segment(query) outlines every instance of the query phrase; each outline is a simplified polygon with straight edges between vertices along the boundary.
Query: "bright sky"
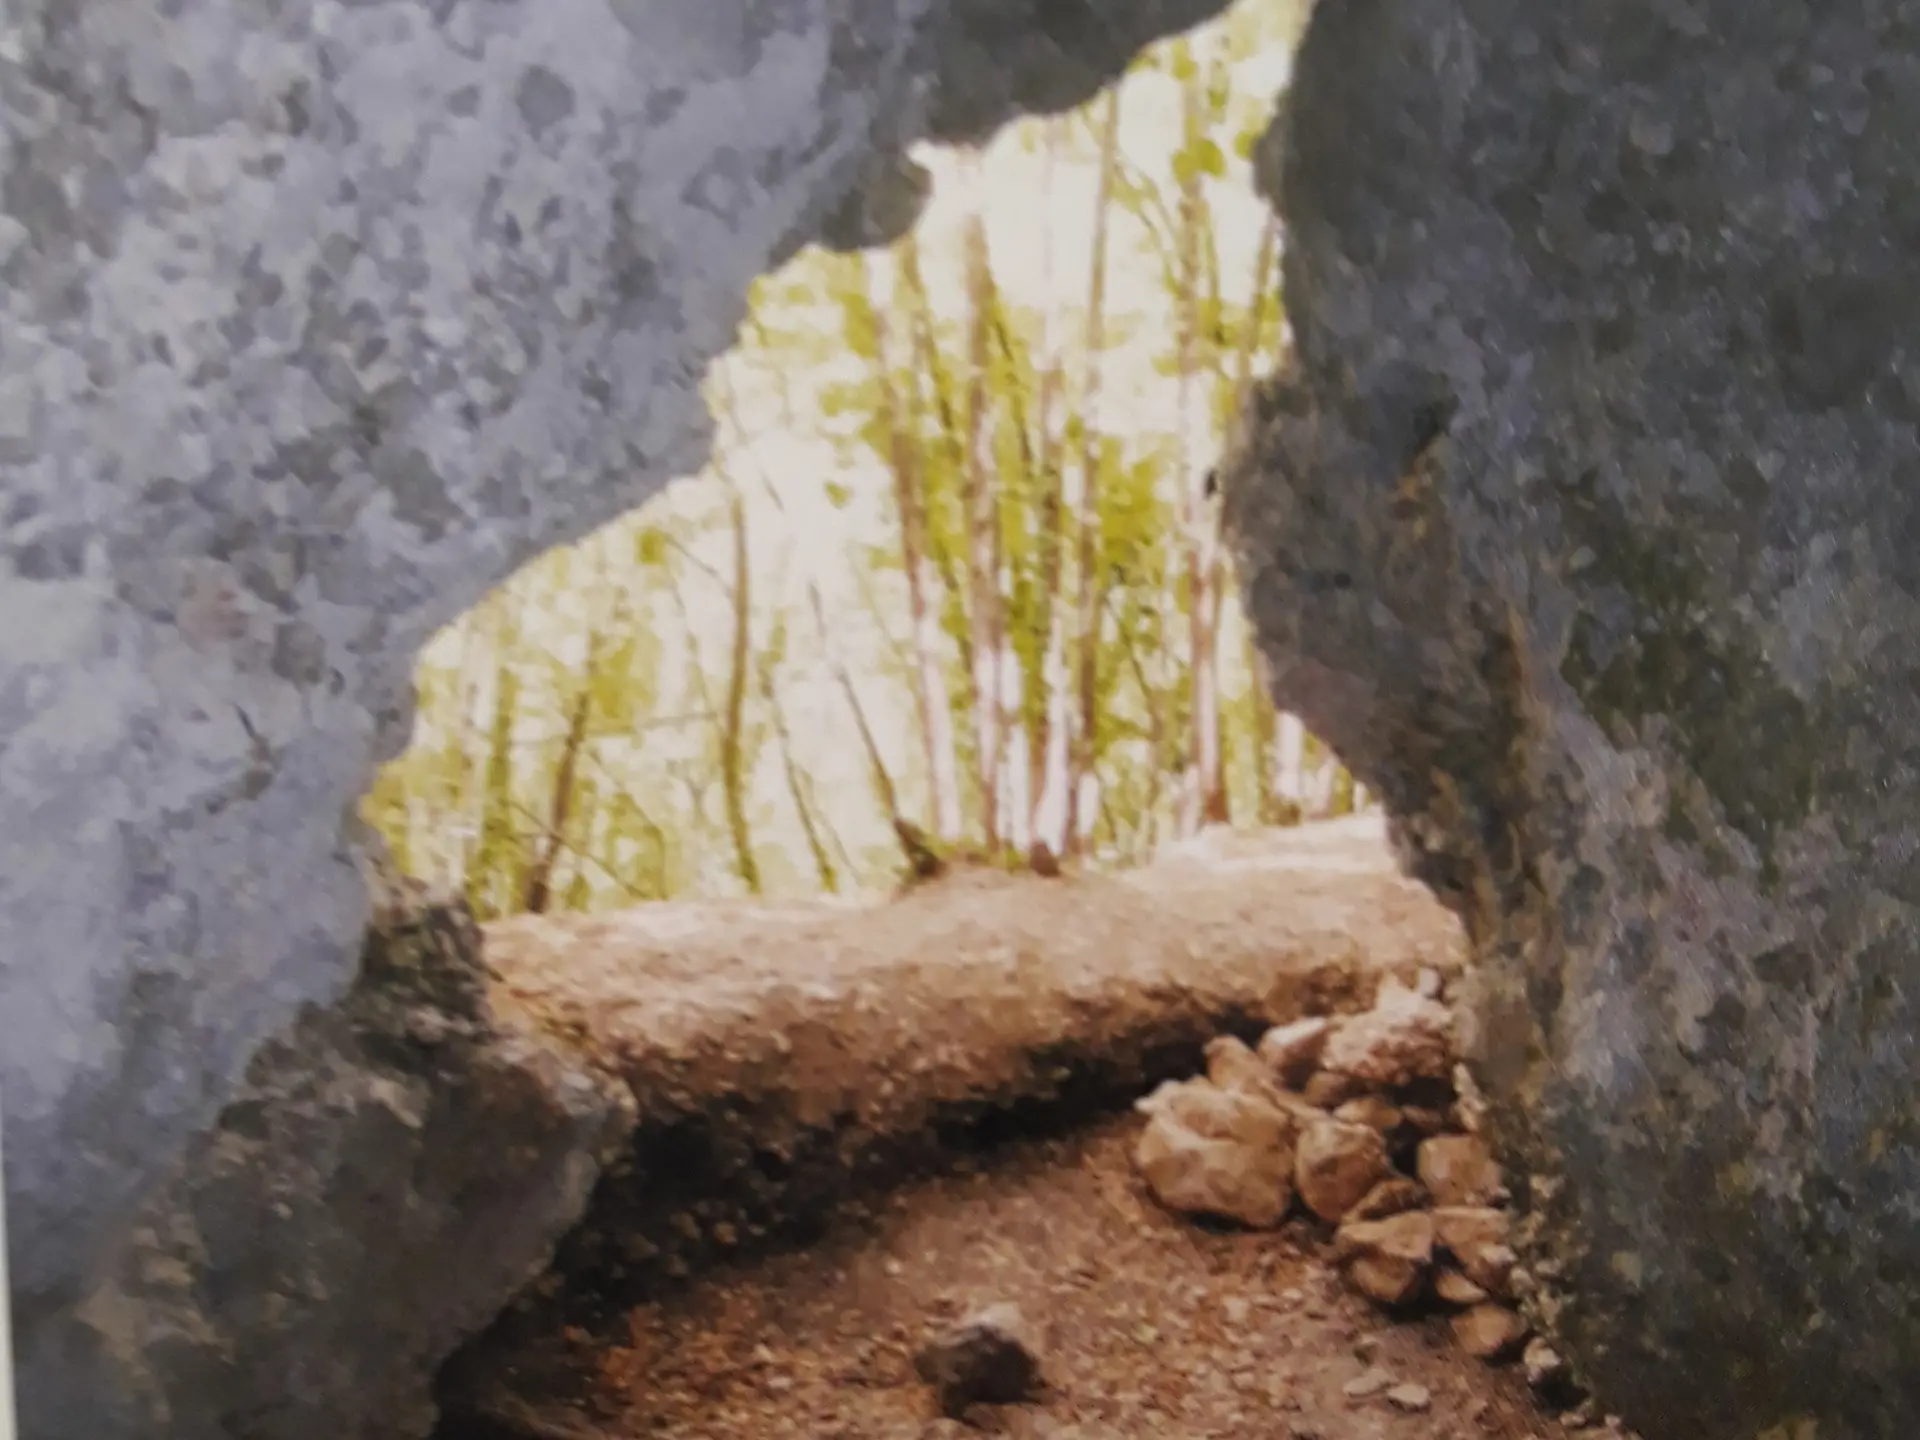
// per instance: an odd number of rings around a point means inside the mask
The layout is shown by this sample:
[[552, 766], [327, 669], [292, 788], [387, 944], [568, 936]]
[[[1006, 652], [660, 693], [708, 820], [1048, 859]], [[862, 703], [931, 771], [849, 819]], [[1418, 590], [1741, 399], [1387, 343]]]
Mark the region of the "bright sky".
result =
[[[871, 667], [888, 643], [879, 624], [904, 639], [902, 616], [875, 619], [863, 595], [855, 546], [893, 540], [889, 476], [876, 458], [850, 458], [814, 431], [821, 371], [787, 377], [792, 424], [775, 389], [746, 366], [728, 365], [747, 443], [729, 445], [729, 465], [746, 488], [758, 603], [786, 602], [793, 664], [782, 698], [800, 755], [846, 844], [855, 850], [884, 836], [869, 799], [865, 761], [816, 637], [806, 600], [808, 578], [817, 584], [830, 620], [831, 642], [856, 674]], [[1043, 308], [1066, 296], [1076, 324], [1087, 294], [1098, 172], [1092, 137], [1083, 130], [1049, 160], [1024, 127], [1006, 132], [982, 154], [972, 179], [964, 157], [930, 148], [917, 156], [936, 176], [934, 196], [917, 232], [935, 306], [960, 314], [960, 228], [976, 203], [986, 222], [996, 283], [1017, 306]], [[1110, 347], [1103, 372], [1103, 427], [1108, 433], [1165, 434], [1176, 428], [1175, 388], [1150, 368], [1156, 343]], [[1244, 302], [1268, 211], [1255, 196], [1247, 163], [1229, 154], [1226, 177], [1207, 182], [1225, 299]], [[1116, 205], [1110, 219], [1108, 308], [1112, 316], [1137, 316], [1143, 338], [1166, 334], [1169, 302], [1143, 226]], [[1124, 81], [1120, 145], [1125, 158], [1148, 175], [1163, 176], [1180, 134], [1179, 90], [1169, 75], [1137, 72]], [[726, 593], [691, 568], [682, 585], [709, 675], [722, 675], [730, 608]], [[862, 698], [888, 755], [900, 769], [910, 769], [914, 736], [903, 688], [875, 678], [862, 682]], [[1235, 106], [1266, 111], [1288, 77], [1288, 47], [1277, 45], [1235, 68]], [[769, 745], [756, 786], [768, 815], [765, 840], [795, 853], [800, 840], [788, 810], [777, 752]], [[711, 486], [695, 480], [676, 483], [657, 505], [703, 510], [717, 498]], [[653, 732], [645, 742], [645, 769], [673, 768], [671, 750], [692, 744], [692, 736]], [[695, 546], [695, 553], [718, 572], [729, 568], [730, 539], [718, 526]], [[556, 630], [549, 648], [563, 662], [582, 653], [583, 626]], [[827, 500], [828, 480], [853, 492], [844, 510]], [[446, 664], [452, 653], [437, 644], [432, 658]], [[823, 306], [822, 323], [839, 323]]]

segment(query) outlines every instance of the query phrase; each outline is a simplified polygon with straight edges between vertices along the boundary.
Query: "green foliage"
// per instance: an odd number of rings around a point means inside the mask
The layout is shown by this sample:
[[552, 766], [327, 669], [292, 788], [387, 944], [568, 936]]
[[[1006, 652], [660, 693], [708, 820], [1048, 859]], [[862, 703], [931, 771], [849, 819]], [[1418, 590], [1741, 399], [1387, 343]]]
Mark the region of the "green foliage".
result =
[[[1177, 135], [1117, 156], [1110, 175], [1109, 289], [1090, 354], [1091, 297], [1059, 291], [1016, 304], [994, 254], [976, 295], [955, 287], [956, 245], [928, 231], [866, 258], [811, 251], [752, 286], [735, 367], [758, 404], [775, 391], [781, 412], [736, 413], [733, 380], [709, 386], [721, 425], [712, 475], [676, 486], [646, 511], [535, 562], [432, 644], [417, 673], [419, 728], [409, 751], [380, 774], [364, 809], [404, 869], [461, 885], [483, 917], [513, 913], [546, 860], [554, 907], [585, 910], [710, 890], [834, 888], [882, 880], [898, 868], [886, 808], [925, 821], [945, 764], [954, 772], [969, 845], [980, 839], [993, 765], [977, 751], [975, 648], [985, 634], [1019, 678], [1001, 717], [1040, 753], [1050, 726], [1066, 715], [1103, 799], [1091, 821], [1103, 857], [1138, 859], [1175, 825], [1176, 773], [1188, 763], [1195, 704], [1192, 476], [1200, 458], [1148, 421], [1173, 390], [1219, 434], [1284, 333], [1271, 235], [1251, 276], [1215, 228], [1215, 200], [1241, 185], [1273, 96], [1238, 80], [1236, 66], [1293, 41], [1305, 10], [1296, 0], [1267, 0], [1141, 56], [1127, 85], [1172, 87], [1183, 102]], [[1252, 674], [1232, 576], [1222, 571], [1219, 743], [1231, 813], [1250, 822], [1287, 813], [1273, 791], [1273, 708]], [[783, 489], [841, 525], [846, 549], [829, 564], [796, 535], [764, 540], [750, 576], [746, 668], [735, 673], [728, 489], [754, 496], [756, 537], [779, 532]], [[977, 380], [988, 426], [993, 625], [982, 626], [970, 588], [969, 403]], [[1011, 148], [1079, 167], [1100, 164], [1105, 102], [1063, 119], [1016, 126]], [[839, 468], [761, 478], [769, 503], [746, 472], [744, 439], [776, 426], [827, 442]], [[817, 590], [798, 598], [808, 567], [849, 573], [866, 617], [824, 610]], [[884, 636], [838, 685], [835, 656], [874, 624]], [[977, 302], [991, 343], [978, 376], [969, 340]], [[907, 602], [917, 586], [931, 627], [924, 645]], [[724, 783], [730, 722], [742, 791]], [[938, 704], [940, 741], [917, 707], [923, 693]], [[814, 606], [813, 626], [792, 623], [795, 603]], [[867, 531], [877, 500], [886, 533]]]

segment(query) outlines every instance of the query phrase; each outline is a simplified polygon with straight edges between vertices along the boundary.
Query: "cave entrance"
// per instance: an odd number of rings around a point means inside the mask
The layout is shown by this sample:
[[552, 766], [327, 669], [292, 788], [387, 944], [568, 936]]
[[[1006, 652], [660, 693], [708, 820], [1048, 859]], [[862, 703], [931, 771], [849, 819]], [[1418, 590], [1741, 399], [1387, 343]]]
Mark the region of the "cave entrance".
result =
[[1121, 81], [1075, 113], [1017, 123], [980, 152], [926, 151], [934, 199], [915, 231], [888, 249], [850, 255], [810, 249], [756, 285], [738, 345], [707, 377], [716, 433], [711, 463], [637, 512], [529, 564], [426, 647], [412, 746], [381, 773], [365, 809], [406, 872], [463, 889], [483, 919], [526, 911], [609, 909], [682, 896], [862, 891], [944, 851], [1019, 866], [1065, 857], [1124, 867], [1211, 826], [1271, 826], [1366, 808], [1367, 800], [1329, 751], [1270, 702], [1242, 611], [1210, 474], [1229, 417], [1283, 347], [1277, 222], [1253, 192], [1248, 157], [1284, 84], [1304, 9], [1291, 0], [1260, 0], [1144, 53]]

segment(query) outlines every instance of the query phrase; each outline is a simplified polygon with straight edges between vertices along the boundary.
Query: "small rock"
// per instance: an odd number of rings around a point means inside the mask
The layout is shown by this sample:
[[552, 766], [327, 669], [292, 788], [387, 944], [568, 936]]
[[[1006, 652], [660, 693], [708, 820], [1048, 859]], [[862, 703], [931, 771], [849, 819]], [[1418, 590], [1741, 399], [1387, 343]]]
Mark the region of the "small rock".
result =
[[940, 1409], [947, 1417], [958, 1418], [976, 1404], [1013, 1404], [1032, 1398], [1040, 1386], [1040, 1363], [1019, 1308], [1003, 1303], [980, 1309], [934, 1338], [915, 1357], [917, 1376], [935, 1388]]
[[1257, 1055], [1287, 1087], [1297, 1088], [1305, 1084], [1318, 1064], [1332, 1028], [1330, 1021], [1323, 1017], [1309, 1017], [1269, 1029], [1259, 1041]]
[[1436, 1207], [1432, 1212], [1436, 1243], [1453, 1257], [1469, 1279], [1495, 1297], [1510, 1298], [1516, 1256], [1506, 1243], [1509, 1222], [1506, 1212], [1488, 1207]]
[[1467, 1355], [1490, 1361], [1502, 1358], [1518, 1347], [1528, 1334], [1528, 1326], [1522, 1317], [1505, 1306], [1481, 1303], [1451, 1318], [1450, 1325], [1455, 1342]]
[[1429, 1388], [1416, 1383], [1407, 1383], [1392, 1387], [1385, 1392], [1386, 1401], [1395, 1408], [1408, 1413], [1423, 1413], [1431, 1407], [1432, 1397]]
[[1422, 1135], [1436, 1135], [1453, 1128], [1448, 1111], [1430, 1106], [1405, 1105], [1400, 1110], [1402, 1120], [1407, 1126]]
[[1437, 1001], [1443, 999], [1444, 981], [1438, 971], [1430, 967], [1422, 967], [1416, 976], [1413, 988], [1416, 994], [1426, 999]]
[[1352, 1222], [1342, 1226], [1336, 1237], [1335, 1258], [1344, 1263], [1350, 1285], [1382, 1306], [1398, 1306], [1412, 1299], [1419, 1292], [1432, 1259], [1434, 1228], [1429, 1212], [1411, 1211], [1382, 1220]]
[[1209, 1041], [1204, 1050], [1207, 1067], [1207, 1078], [1222, 1091], [1236, 1091], [1253, 1097], [1296, 1119], [1306, 1110], [1304, 1103], [1284, 1090], [1269, 1067], [1243, 1042], [1234, 1036], [1224, 1035]]
[[1389, 1173], [1390, 1163], [1380, 1133], [1368, 1127], [1325, 1118], [1306, 1127], [1298, 1139], [1295, 1156], [1294, 1183], [1305, 1205], [1321, 1218], [1338, 1223]]
[[1477, 1306], [1490, 1299], [1486, 1291], [1461, 1272], [1450, 1269], [1441, 1269], [1436, 1271], [1434, 1278], [1434, 1292], [1439, 1299], [1446, 1303], [1463, 1307]]
[[1353, 1076], [1321, 1069], [1312, 1075], [1303, 1088], [1303, 1097], [1311, 1106], [1323, 1110], [1331, 1110], [1348, 1100], [1366, 1092], [1368, 1083]]
[[1588, 1397], [1562, 1414], [1560, 1418], [1562, 1426], [1569, 1430], [1579, 1430], [1597, 1428], [1602, 1424], [1601, 1413], [1597, 1404], [1592, 1398]]
[[1383, 1134], [1389, 1133], [1399, 1127], [1403, 1120], [1402, 1110], [1383, 1097], [1376, 1095], [1367, 1095], [1350, 1100], [1338, 1106], [1333, 1113], [1336, 1120], [1367, 1127]]
[[1245, 1324], [1250, 1314], [1250, 1302], [1243, 1297], [1231, 1297], [1224, 1302], [1223, 1309], [1224, 1318], [1229, 1325], [1237, 1328]]
[[1382, 1219], [1424, 1206], [1430, 1201], [1423, 1186], [1413, 1179], [1402, 1176], [1390, 1176], [1374, 1186], [1348, 1213], [1346, 1218], [1354, 1220]]
[[1390, 1089], [1420, 1080], [1446, 1080], [1455, 1064], [1452, 1052], [1452, 1016], [1445, 1006], [1389, 979], [1383, 982], [1373, 1009], [1348, 1019], [1328, 1041], [1322, 1055], [1323, 1071], [1350, 1076], [1371, 1086]]
[[1133, 1108], [1136, 1112], [1150, 1117], [1158, 1114], [1167, 1108], [1173, 1095], [1182, 1090], [1188, 1082], [1173, 1080], [1162, 1081], [1152, 1092], [1134, 1101]]
[[1439, 1206], [1494, 1206], [1507, 1197], [1500, 1169], [1484, 1141], [1473, 1135], [1434, 1135], [1421, 1142], [1417, 1150], [1416, 1172]]
[[1549, 1391], [1566, 1383], [1570, 1377], [1566, 1363], [1556, 1350], [1542, 1338], [1537, 1337], [1528, 1343], [1522, 1357], [1522, 1364], [1528, 1383], [1536, 1392]]
[[1136, 1144], [1135, 1162], [1159, 1203], [1176, 1213], [1216, 1215], [1256, 1229], [1279, 1225], [1291, 1203], [1294, 1160], [1290, 1121], [1271, 1105], [1237, 1090], [1222, 1090], [1205, 1080], [1188, 1082], [1161, 1104]]
[[1483, 1132], [1487, 1107], [1484, 1095], [1466, 1064], [1456, 1064], [1452, 1078], [1457, 1099], [1454, 1106], [1461, 1129], [1467, 1133], [1479, 1135]]
[[1343, 1386], [1343, 1393], [1349, 1401], [1360, 1402], [1386, 1392], [1396, 1384], [1394, 1377], [1387, 1371], [1376, 1366], [1370, 1368]]

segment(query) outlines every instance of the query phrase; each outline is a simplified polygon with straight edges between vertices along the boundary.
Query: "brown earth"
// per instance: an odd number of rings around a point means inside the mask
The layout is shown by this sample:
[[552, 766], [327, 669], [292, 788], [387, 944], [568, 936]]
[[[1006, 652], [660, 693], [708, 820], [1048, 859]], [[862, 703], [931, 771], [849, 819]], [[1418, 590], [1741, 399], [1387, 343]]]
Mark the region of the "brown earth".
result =
[[[1436, 1318], [1395, 1326], [1346, 1292], [1328, 1258], [1326, 1229], [1298, 1221], [1269, 1234], [1209, 1230], [1165, 1214], [1147, 1196], [1127, 1153], [1142, 1121], [1114, 1111], [1158, 1079], [1199, 1069], [1198, 1045], [1214, 1033], [1368, 1005], [1383, 974], [1455, 973], [1463, 955], [1457, 927], [1392, 867], [1377, 827], [1363, 821], [1250, 837], [1215, 835], [1134, 874], [1044, 880], [965, 871], [884, 902], [658, 906], [608, 917], [511, 921], [488, 932], [495, 1007], [563, 1036], [625, 1079], [642, 1119], [629, 1159], [615, 1167], [550, 1278], [446, 1372], [442, 1440], [628, 1440], [632, 1437], [935, 1437], [964, 1434], [913, 1376], [912, 1354], [931, 1329], [980, 1303], [1015, 1300], [1042, 1332], [1048, 1391], [1039, 1404], [969, 1417], [1014, 1437], [1234, 1436], [1239, 1440], [1388, 1440], [1400, 1436], [1512, 1439], [1556, 1433], [1515, 1374], [1462, 1358]], [[1350, 1400], [1343, 1388], [1374, 1366], [1430, 1391], [1427, 1410], [1403, 1413], [1382, 1395]]]
[[[1127, 1155], [1139, 1121], [1114, 1118], [1079, 1136], [1017, 1145], [967, 1170], [904, 1188], [829, 1243], [709, 1277], [679, 1295], [632, 1309], [621, 1344], [609, 1349], [581, 1333], [579, 1363], [598, 1372], [588, 1394], [506, 1431], [551, 1440], [734, 1440], [738, 1437], [815, 1437], [819, 1440], [959, 1440], [971, 1427], [939, 1417], [930, 1391], [913, 1376], [912, 1355], [931, 1328], [986, 1303], [1013, 1300], [1038, 1329], [1047, 1391], [1037, 1403], [970, 1414], [971, 1426], [1023, 1440], [1144, 1440], [1148, 1437], [1231, 1437], [1235, 1440], [1518, 1440], [1561, 1435], [1560, 1423], [1539, 1413], [1515, 1367], [1492, 1369], [1459, 1355], [1437, 1318], [1394, 1324], [1347, 1291], [1326, 1258], [1325, 1231], [1298, 1220], [1275, 1234], [1211, 1230], [1174, 1218], [1151, 1203]], [[1430, 1408], [1406, 1414], [1381, 1393], [1350, 1400], [1345, 1388], [1373, 1368], [1430, 1392]]]

